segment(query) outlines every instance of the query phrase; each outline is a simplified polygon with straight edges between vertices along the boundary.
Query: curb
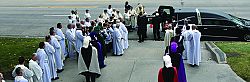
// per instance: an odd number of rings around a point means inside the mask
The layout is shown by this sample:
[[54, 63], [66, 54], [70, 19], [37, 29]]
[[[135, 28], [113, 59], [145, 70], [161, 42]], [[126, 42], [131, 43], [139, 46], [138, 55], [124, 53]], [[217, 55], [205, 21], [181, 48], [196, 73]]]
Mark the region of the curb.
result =
[[205, 45], [208, 50], [213, 54], [213, 58], [218, 62], [216, 63], [223, 64], [227, 64], [226, 58], [227, 58], [226, 54], [212, 42], [205, 42]]

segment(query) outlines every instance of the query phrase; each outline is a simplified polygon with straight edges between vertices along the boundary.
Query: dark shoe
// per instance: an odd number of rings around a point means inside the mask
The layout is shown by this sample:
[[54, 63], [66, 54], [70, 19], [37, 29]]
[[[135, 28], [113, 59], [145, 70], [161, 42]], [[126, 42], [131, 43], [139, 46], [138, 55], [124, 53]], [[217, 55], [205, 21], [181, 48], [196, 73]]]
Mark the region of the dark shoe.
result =
[[54, 77], [56, 78], [52, 78], [51, 80], [56, 80], [60, 78], [58, 77]]
[[64, 69], [58, 70], [60, 69], [57, 69], [57, 73], [61, 73]]
[[189, 64], [191, 67], [195, 67], [195, 65]]
[[56, 77], [55, 80], [59, 79], [59, 77]]
[[100, 67], [100, 69], [104, 68], [108, 65], [103, 65], [105, 66]]
[[140, 43], [143, 41], [138, 41]]

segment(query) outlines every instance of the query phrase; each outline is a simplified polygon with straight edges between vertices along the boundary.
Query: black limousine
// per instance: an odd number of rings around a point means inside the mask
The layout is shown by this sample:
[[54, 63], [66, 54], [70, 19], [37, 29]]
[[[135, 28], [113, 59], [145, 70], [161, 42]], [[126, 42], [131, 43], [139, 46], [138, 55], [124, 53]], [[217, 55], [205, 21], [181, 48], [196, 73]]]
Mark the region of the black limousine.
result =
[[[234, 16], [233, 15], [217, 11], [208, 10], [202, 9], [193, 9], [183, 8], [181, 9], [175, 9], [174, 16], [179, 17], [176, 19], [183, 19], [189, 17], [189, 23], [191, 24], [195, 24], [198, 26], [198, 30], [202, 33], [203, 36], [210, 36], [227, 37], [237, 37], [243, 40], [248, 41], [250, 40], [250, 29], [249, 20], [244, 19]], [[183, 25], [183, 22], [179, 22], [179, 25]]]
[[[245, 41], [250, 41], [250, 20], [245, 19], [234, 16], [233, 15], [218, 11], [208, 10], [204, 9], [186, 8], [174, 8], [170, 6], [160, 6], [158, 11], [162, 10], [167, 13], [168, 13], [169, 17], [172, 19], [171, 17], [176, 17], [176, 20], [182, 20], [186, 18], [188, 18], [189, 22], [187, 23], [191, 24], [195, 24], [198, 26], [198, 30], [202, 33], [202, 36], [207, 36], [226, 37], [236, 37], [241, 39]], [[183, 27], [184, 21], [179, 21], [178, 24], [181, 28], [182, 25]]]

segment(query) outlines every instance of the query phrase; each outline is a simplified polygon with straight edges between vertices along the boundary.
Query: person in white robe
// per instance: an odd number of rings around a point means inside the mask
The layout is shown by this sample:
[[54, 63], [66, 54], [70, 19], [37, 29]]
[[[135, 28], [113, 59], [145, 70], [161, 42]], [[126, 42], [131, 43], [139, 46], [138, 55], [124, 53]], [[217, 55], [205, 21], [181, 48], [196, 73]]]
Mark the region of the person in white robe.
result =
[[31, 60], [29, 62], [29, 68], [33, 73], [34, 74], [32, 77], [33, 80], [29, 82], [43, 82], [42, 79], [42, 75], [43, 73], [41, 68], [36, 61], [37, 61], [37, 55], [38, 54], [34, 53], [33, 52]]
[[113, 10], [111, 5], [108, 5], [107, 12], [110, 18], [112, 16], [112, 12]]
[[24, 57], [19, 57], [18, 61], [19, 63], [19, 64], [15, 66], [14, 70], [12, 72], [12, 76], [15, 77], [17, 76], [16, 72], [15, 72], [18, 67], [20, 67], [22, 69], [23, 73], [23, 75], [22, 75], [25, 79], [30, 80], [32, 80], [32, 76], [34, 75], [32, 71], [25, 66], [24, 67], [25, 59]]
[[103, 10], [105, 11], [101, 14], [104, 20], [110, 19], [109, 18], [109, 14], [108, 16], [107, 10]]
[[76, 31], [76, 42], [77, 52], [80, 53], [80, 49], [82, 46], [83, 41], [84, 39], [83, 32], [83, 28], [81, 26], [77, 25], [78, 27]]
[[105, 21], [102, 16], [103, 15], [99, 15], [99, 17], [97, 19], [97, 24], [99, 23], [103, 23], [101, 24], [105, 23]]
[[173, 38], [173, 30], [170, 28], [169, 28], [165, 30], [165, 34], [164, 39], [165, 48], [169, 46], [170, 46], [170, 41], [172, 36]]
[[58, 78], [58, 76], [56, 70], [55, 54], [55, 50], [53, 46], [49, 43], [51, 41], [51, 37], [50, 36], [46, 36], [45, 38], [46, 42], [43, 43], [45, 43], [45, 47], [44, 50], [48, 56], [48, 61], [50, 70], [50, 74], [52, 79]]
[[75, 58], [74, 57], [74, 51], [75, 37], [74, 38], [73, 34], [70, 29], [72, 28], [70, 24], [68, 24], [67, 26], [68, 30], [67, 28], [65, 35], [67, 39], [68, 49], [68, 54], [71, 59]]
[[190, 45], [193, 45], [193, 43], [189, 43], [193, 40], [193, 32], [191, 28], [189, 27], [191, 26], [187, 26], [185, 31], [183, 32], [184, 40], [184, 47], [185, 49], [182, 56], [184, 60], [185, 59], [190, 58], [188, 57], [192, 54], [193, 50], [193, 48], [192, 50]]
[[79, 23], [81, 19], [80, 18], [78, 13], [76, 9], [75, 13], [76, 17], [76, 22], [74, 23]]
[[62, 72], [64, 69], [61, 67], [63, 66], [62, 61], [61, 52], [61, 48], [60, 44], [55, 36], [55, 31], [54, 30], [50, 30], [50, 37], [51, 39], [49, 43], [54, 47], [55, 51], [54, 55], [55, 59], [56, 66], [57, 70], [58, 73]]
[[200, 43], [201, 33], [197, 30], [197, 26], [193, 25], [192, 24], [193, 36], [194, 44], [195, 44], [193, 48], [194, 51], [192, 55], [189, 60], [190, 60], [190, 63], [189, 64], [193, 65], [197, 66], [195, 65], [199, 66], [199, 64], [201, 61], [201, 54]]
[[88, 9], [86, 10], [85, 11], [84, 17], [86, 18], [89, 18], [90, 20], [91, 16]]
[[115, 18], [112, 19], [118, 19], [118, 14], [116, 13], [117, 11], [117, 9], [113, 8], [112, 12], [112, 16]]
[[2, 73], [0, 73], [0, 82], [5, 82], [4, 77]]
[[121, 25], [117, 24], [115, 25], [113, 26], [115, 26], [113, 36], [113, 49], [114, 55], [118, 55], [119, 56], [123, 55], [124, 51], [123, 53], [122, 43], [121, 40], [122, 42], [121, 38], [122, 40], [122, 34], [120, 33], [119, 26]]
[[75, 37], [76, 27], [76, 22], [75, 24], [71, 24], [71, 27], [73, 28], [70, 29], [74, 37]]
[[119, 10], [117, 10], [116, 13], [118, 20], [119, 18], [124, 19], [122, 14], [121, 14]]
[[[61, 51], [62, 59], [64, 61], [66, 56], [67, 56], [67, 54], [65, 42], [65, 36], [63, 32], [62, 31], [62, 27], [61, 23], [59, 23], [57, 24], [56, 35], [57, 35], [61, 37], [61, 40], [59, 42], [61, 47]], [[63, 62], [62, 62], [62, 63], [63, 63]]]
[[128, 41], [128, 31], [126, 27], [121, 21], [117, 20], [117, 23], [121, 26], [118, 28], [122, 30], [122, 45], [123, 43], [122, 47], [123, 45], [123, 49], [128, 49], [129, 46]]
[[45, 43], [44, 42], [40, 42], [39, 45], [39, 49], [38, 47], [36, 54], [37, 52], [37, 57], [38, 63], [41, 68], [43, 72], [43, 75], [42, 76], [43, 82], [51, 82], [51, 76], [48, 61], [49, 63], [48, 58], [48, 56], [44, 50], [45, 46]]
[[68, 16], [68, 24], [73, 24], [73, 21], [71, 16]]
[[133, 30], [131, 28], [131, 15], [129, 11], [130, 10], [125, 10], [124, 17], [124, 23], [125, 25], [128, 29], [129, 31]]
[[72, 10], [71, 13], [71, 15], [70, 15], [72, 19], [72, 22], [73, 24], [77, 22], [76, 17], [77, 19], [76, 12]]
[[134, 7], [131, 7], [129, 13], [130, 11], [131, 17], [131, 25], [132, 29], [135, 29], [137, 25], [135, 24], [137, 24], [137, 20], [136, 19], [138, 14], [136, 12], [133, 8]]
[[88, 17], [87, 19], [86, 17], [84, 25], [87, 25], [85, 26], [90, 27], [91, 25], [91, 23]]
[[103, 29], [101, 30], [101, 34], [102, 33], [106, 36], [105, 41], [106, 46], [107, 45], [111, 42], [112, 42], [112, 39], [111, 34], [113, 30], [113, 29], [108, 27], [108, 24], [104, 23], [103, 25]]
[[[121, 27], [121, 25], [119, 20], [116, 21], [117, 23], [116, 25], [119, 25], [119, 28], [118, 28], [121, 35], [121, 40], [120, 43], [121, 43], [121, 47], [122, 47], [122, 49], [125, 49], [125, 45], [124, 44], [125, 43], [124, 37], [125, 38], [125, 33]], [[119, 23], [118, 23], [119, 22]]]
[[23, 71], [21, 67], [17, 67], [19, 68], [16, 68], [15, 73], [17, 76], [15, 76], [15, 78], [14, 82], [28, 82], [28, 80], [23, 77]]

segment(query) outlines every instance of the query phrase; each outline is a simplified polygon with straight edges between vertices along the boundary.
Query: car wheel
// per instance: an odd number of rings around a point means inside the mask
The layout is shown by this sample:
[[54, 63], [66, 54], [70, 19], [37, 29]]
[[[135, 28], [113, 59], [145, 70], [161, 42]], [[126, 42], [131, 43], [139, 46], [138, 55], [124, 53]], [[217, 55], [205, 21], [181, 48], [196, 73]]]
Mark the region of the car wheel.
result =
[[250, 41], [250, 34], [246, 34], [243, 36], [243, 40], [246, 41]]

